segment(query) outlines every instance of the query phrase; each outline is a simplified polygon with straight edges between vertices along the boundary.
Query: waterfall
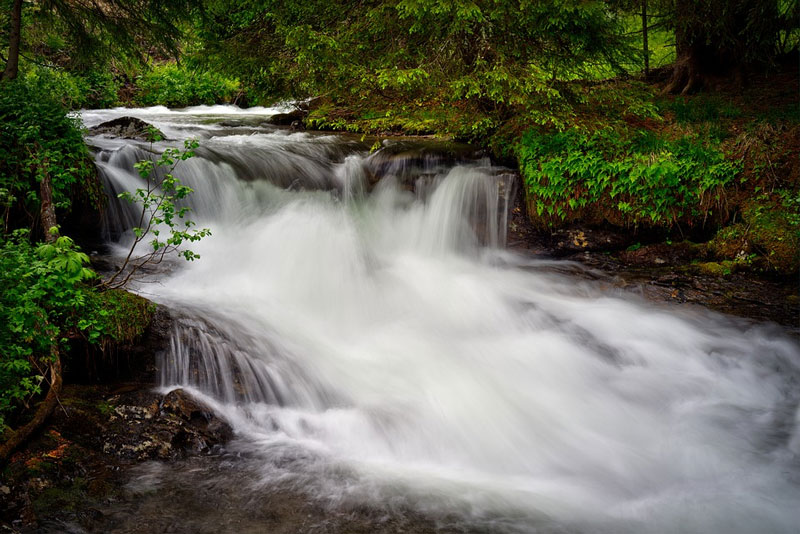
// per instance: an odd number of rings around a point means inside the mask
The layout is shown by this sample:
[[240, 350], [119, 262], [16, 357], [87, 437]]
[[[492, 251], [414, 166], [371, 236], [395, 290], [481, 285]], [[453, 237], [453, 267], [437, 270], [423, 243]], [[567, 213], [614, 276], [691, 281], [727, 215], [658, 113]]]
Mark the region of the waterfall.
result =
[[[143, 284], [138, 291], [181, 312], [171, 343], [160, 359], [162, 388], [183, 387], [209, 403], [235, 426], [237, 450], [251, 458], [264, 479], [288, 480], [324, 502], [407, 508], [436, 517], [456, 517], [490, 531], [537, 532], [795, 532], [800, 521], [800, 385], [800, 347], [776, 329], [699, 310], [662, 306], [605, 291], [587, 281], [557, 272], [552, 262], [519, 256], [502, 249], [516, 179], [512, 172], [462, 150], [402, 142], [389, 143], [372, 155], [359, 139], [291, 132], [256, 123], [228, 129], [217, 124], [226, 109], [214, 109], [216, 123], [198, 119], [202, 112], [171, 112], [161, 109], [142, 115], [167, 133], [202, 138], [198, 154], [175, 171], [195, 192], [189, 200], [199, 225], [214, 233], [193, 246], [202, 259], [172, 270], [159, 285]], [[109, 193], [137, 187], [131, 164], [150, 149], [139, 143], [92, 137], [98, 149], [96, 159]], [[131, 224], [129, 207], [112, 202], [107, 219], [108, 239], [122, 243]], [[88, 117], [95, 122], [121, 112], [108, 110]]]

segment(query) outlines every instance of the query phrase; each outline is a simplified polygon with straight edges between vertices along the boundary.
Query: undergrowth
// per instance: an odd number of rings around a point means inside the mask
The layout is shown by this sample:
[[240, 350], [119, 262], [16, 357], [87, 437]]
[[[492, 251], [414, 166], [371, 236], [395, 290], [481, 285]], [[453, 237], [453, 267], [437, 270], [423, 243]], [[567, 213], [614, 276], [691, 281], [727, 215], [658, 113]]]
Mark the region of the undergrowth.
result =
[[715, 144], [692, 135], [672, 140], [646, 130], [625, 135], [613, 130], [602, 130], [589, 134], [574, 129], [561, 132], [543, 132], [533, 129], [524, 135], [518, 147], [519, 162], [528, 196], [532, 219], [541, 226], [549, 226], [562, 221], [579, 220], [598, 223], [605, 220], [619, 226], [635, 226], [644, 224], [655, 226], [691, 225], [725, 216], [725, 188], [735, 180], [741, 169], [740, 163], [727, 160]]

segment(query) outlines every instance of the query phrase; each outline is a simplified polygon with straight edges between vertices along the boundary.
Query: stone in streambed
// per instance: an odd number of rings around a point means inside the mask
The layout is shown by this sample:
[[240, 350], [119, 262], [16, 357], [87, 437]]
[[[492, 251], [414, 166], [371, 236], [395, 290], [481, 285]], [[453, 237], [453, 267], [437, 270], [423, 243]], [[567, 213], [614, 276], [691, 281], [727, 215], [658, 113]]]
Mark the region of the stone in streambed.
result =
[[275, 125], [289, 126], [298, 121], [302, 122], [302, 121], [306, 116], [308, 112], [298, 109], [285, 113], [280, 113], [270, 116], [267, 122], [270, 124]]
[[110, 399], [114, 409], [110, 419], [111, 427], [121, 431], [109, 433], [110, 438], [103, 444], [103, 452], [136, 460], [159, 459], [175, 459], [193, 455], [212, 453], [232, 438], [233, 434], [231, 427], [224, 421], [215, 415], [211, 409], [179, 388], [163, 396], [152, 392], [140, 391]]
[[145, 141], [151, 141], [152, 137], [151, 131], [154, 129], [156, 135], [164, 139], [165, 137], [163, 133], [145, 121], [131, 116], [124, 116], [100, 124], [89, 129], [90, 135], [103, 135], [126, 139], [135, 139]]

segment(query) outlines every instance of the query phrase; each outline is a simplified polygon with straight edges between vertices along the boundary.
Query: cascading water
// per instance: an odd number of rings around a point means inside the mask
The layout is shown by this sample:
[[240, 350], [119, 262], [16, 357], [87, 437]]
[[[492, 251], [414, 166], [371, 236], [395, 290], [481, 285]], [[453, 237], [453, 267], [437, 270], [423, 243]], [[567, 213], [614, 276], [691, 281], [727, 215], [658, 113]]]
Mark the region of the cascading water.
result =
[[[452, 518], [485, 531], [564, 532], [796, 532], [800, 523], [799, 346], [770, 328], [696, 310], [657, 307], [626, 296], [607, 294], [585, 281], [558, 273], [551, 262], [520, 257], [502, 249], [513, 176], [489, 163], [386, 149], [369, 156], [362, 144], [332, 136], [290, 133], [258, 125], [260, 110], [235, 115], [251, 120], [233, 128], [218, 125], [228, 107], [183, 112], [149, 109], [140, 115], [174, 137], [199, 136], [202, 149], [176, 173], [196, 191], [191, 200], [195, 219], [214, 234], [192, 247], [202, 259], [173, 269], [159, 285], [143, 285], [140, 292], [183, 313], [161, 365], [163, 387], [183, 387], [202, 398], [232, 423], [239, 437], [233, 447], [253, 462], [263, 480], [285, 480], [333, 506], [355, 502], [381, 507], [407, 507], [431, 517]], [[95, 137], [98, 163], [110, 192], [138, 187], [132, 164], [147, 147]], [[123, 243], [132, 218], [123, 206], [111, 206], [107, 223], [109, 238]], [[88, 126], [122, 112], [85, 113]]]

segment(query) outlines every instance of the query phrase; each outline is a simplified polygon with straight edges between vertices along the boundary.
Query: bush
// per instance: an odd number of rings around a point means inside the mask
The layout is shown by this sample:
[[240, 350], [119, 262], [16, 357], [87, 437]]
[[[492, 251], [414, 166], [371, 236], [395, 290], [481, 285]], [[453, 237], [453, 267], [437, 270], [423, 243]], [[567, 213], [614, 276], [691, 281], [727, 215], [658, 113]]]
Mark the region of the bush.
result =
[[88, 289], [79, 282], [96, 276], [86, 266], [89, 257], [79, 251], [70, 238], [60, 237], [52, 244], [34, 246], [29, 242], [27, 231], [17, 231], [7, 239], [0, 238], [0, 285], [3, 289], [0, 295], [0, 429], [4, 428], [6, 418], [16, 407], [26, 404], [31, 397], [41, 391], [44, 372], [55, 355], [66, 347], [66, 334], [76, 326], [86, 306]]
[[103, 72], [94, 70], [81, 73], [72, 73], [64, 70], [47, 68], [37, 66], [26, 70], [23, 77], [26, 84], [35, 87], [50, 99], [58, 101], [65, 108], [69, 110], [84, 108], [105, 108], [112, 107], [118, 103], [118, 93], [120, 85], [111, 72], [107, 71]]
[[51, 178], [54, 201], [58, 209], [69, 209], [73, 195], [79, 192], [87, 192], [97, 200], [100, 194], [95, 168], [89, 157], [78, 120], [68, 117], [62, 103], [49, 92], [49, 86], [40, 78], [28, 78], [0, 84], [0, 195], [6, 211], [2, 224], [14, 227], [31, 226], [31, 215], [39, 212], [39, 183], [46, 174]]
[[136, 83], [137, 87], [134, 99], [136, 104], [145, 106], [162, 105], [169, 107], [184, 107], [194, 105], [211, 105], [232, 102], [239, 91], [239, 82], [208, 71], [192, 70], [178, 64], [165, 64], [155, 66], [150, 70], [137, 78]]
[[725, 186], [731, 183], [740, 171], [740, 164], [726, 160], [722, 152], [693, 136], [670, 140], [646, 131], [633, 134], [627, 137], [613, 131], [603, 131], [587, 134], [574, 130], [552, 133], [530, 130], [523, 137], [518, 147], [518, 156], [527, 191], [532, 219], [544, 226], [569, 219], [580, 219], [586, 222], [601, 222], [605, 220], [620, 225], [646, 225], [666, 227], [682, 223], [693, 224], [698, 220], [704, 221], [722, 207]]

